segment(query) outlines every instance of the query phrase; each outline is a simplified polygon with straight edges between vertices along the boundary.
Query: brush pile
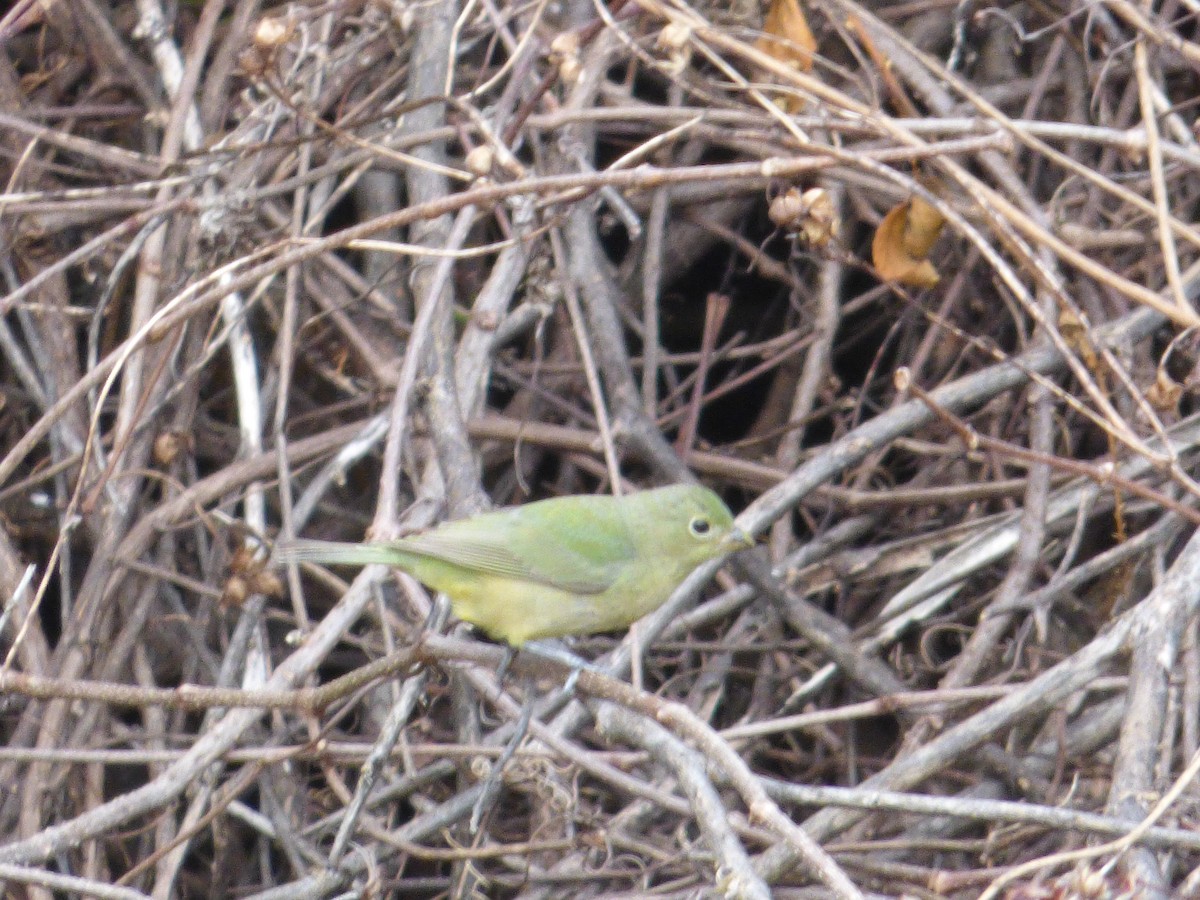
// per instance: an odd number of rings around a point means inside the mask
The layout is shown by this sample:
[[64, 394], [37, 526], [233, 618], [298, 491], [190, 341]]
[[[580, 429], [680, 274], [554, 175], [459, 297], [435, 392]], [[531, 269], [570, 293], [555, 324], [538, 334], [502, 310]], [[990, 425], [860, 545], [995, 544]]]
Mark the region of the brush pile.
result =
[[[1200, 568], [1197, 389], [1200, 384], [1200, 151], [1196, 123], [1200, 51], [1193, 3], [741, 2], [704, 6], [673, 0], [293, 3], [29, 2], [0, 19], [0, 653], [0, 876], [6, 896], [307, 897], [1200, 897]], [[570, 649], [594, 663], [565, 695], [562, 663], [524, 653], [497, 679], [502, 649], [454, 620], [414, 581], [389, 570], [273, 566], [279, 539], [376, 540], [494, 506], [691, 479], [714, 488], [760, 540], [757, 549], [701, 571], [632, 632], [574, 641]], [[480, 790], [529, 701], [533, 720], [489, 798]]]

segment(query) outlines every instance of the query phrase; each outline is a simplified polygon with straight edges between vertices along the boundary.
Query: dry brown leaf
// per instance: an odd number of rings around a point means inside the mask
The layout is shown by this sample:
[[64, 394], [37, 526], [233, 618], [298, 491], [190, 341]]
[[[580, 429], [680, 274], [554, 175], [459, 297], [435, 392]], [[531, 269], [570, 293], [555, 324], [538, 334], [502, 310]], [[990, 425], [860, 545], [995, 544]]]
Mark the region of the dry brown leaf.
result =
[[903, 248], [915, 258], [926, 258], [939, 237], [945, 222], [945, 217], [933, 206], [919, 196], [914, 196], [909, 202], [909, 207], [906, 226], [903, 232]]
[[1089, 371], [1103, 384], [1105, 378], [1098, 353], [1088, 334], [1088, 330], [1080, 316], [1072, 308], [1063, 306], [1060, 310], [1057, 323], [1059, 331], [1068, 346], [1082, 358]]
[[680, 23], [672, 22], [664, 26], [657, 38], [655, 44], [657, 48], [667, 52], [667, 71], [674, 75], [678, 75], [689, 65], [692, 55], [692, 49], [693, 29], [688, 25]]
[[169, 429], [157, 434], [152, 446], [152, 456], [156, 464], [164, 467], [172, 464], [182, 453], [193, 451], [195, 442], [192, 435], [180, 429]]
[[235, 548], [229, 563], [230, 574], [223, 586], [219, 602], [222, 608], [241, 607], [252, 594], [261, 594], [271, 597], [281, 597], [284, 593], [284, 585], [277, 572], [267, 567], [267, 559], [249, 546], [242, 544]]
[[890, 210], [879, 225], [872, 244], [872, 253], [874, 265], [883, 279], [914, 287], [927, 288], [936, 285], [941, 276], [926, 257], [937, 240], [945, 223], [944, 217], [931, 205], [920, 197], [913, 197]]
[[778, 60], [805, 72], [811, 71], [817, 46], [815, 38], [799, 5], [798, 0], [772, 0], [763, 25], [764, 36], [759, 38], [756, 44], [757, 49]]
[[1157, 412], [1167, 414], [1178, 414], [1180, 401], [1183, 394], [1183, 385], [1171, 378], [1169, 374], [1160, 365], [1154, 384], [1145, 393], [1146, 399]]
[[801, 193], [798, 188], [792, 187], [771, 202], [767, 213], [773, 223], [804, 239], [809, 244], [823, 248], [839, 233], [840, 225], [832, 200], [825, 188], [815, 187]]

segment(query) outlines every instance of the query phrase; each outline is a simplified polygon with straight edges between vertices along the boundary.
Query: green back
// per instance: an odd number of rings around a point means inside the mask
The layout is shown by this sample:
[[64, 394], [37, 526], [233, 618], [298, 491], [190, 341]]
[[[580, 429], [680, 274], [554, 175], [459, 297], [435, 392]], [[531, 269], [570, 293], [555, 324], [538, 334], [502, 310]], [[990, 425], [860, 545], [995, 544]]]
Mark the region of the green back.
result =
[[628, 563], [636, 558], [637, 550], [618, 501], [610, 496], [572, 496], [530, 503], [520, 507], [481, 514], [467, 519], [447, 522], [430, 531], [405, 538], [394, 546], [420, 556], [435, 559], [482, 574], [534, 582], [577, 594], [600, 594], [612, 585]]

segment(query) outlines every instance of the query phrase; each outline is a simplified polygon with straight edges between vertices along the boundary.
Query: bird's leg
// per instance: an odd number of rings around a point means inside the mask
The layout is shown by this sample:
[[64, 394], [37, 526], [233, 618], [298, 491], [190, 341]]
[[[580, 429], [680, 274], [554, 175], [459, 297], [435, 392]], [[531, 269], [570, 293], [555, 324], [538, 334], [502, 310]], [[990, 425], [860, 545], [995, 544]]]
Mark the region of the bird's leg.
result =
[[[485, 779], [479, 796], [474, 804], [470, 821], [471, 834], [477, 833], [485, 809], [497, 791], [504, 767], [510, 762], [527, 733], [531, 722], [535, 700], [535, 685], [533, 676], [529, 675], [524, 678], [525, 698], [512, 736]], [[564, 701], [573, 695], [580, 672], [584, 669], [599, 672], [603, 671], [558, 644], [536, 641], [527, 643], [519, 649], [523, 652], [529, 652], [568, 666], [570, 672], [560, 693]], [[505, 653], [497, 672], [498, 689], [502, 690], [502, 682], [517, 652], [513, 647], [506, 645]]]
[[580, 673], [582, 670], [581, 666], [572, 669], [562, 688], [562, 694], [568, 697], [574, 695]]
[[[471, 834], [477, 833], [484, 811], [496, 794], [504, 768], [512, 759], [528, 732], [532, 717], [535, 700], [534, 691], [534, 677], [530, 675], [524, 679], [525, 696], [520, 715], [516, 723], [514, 733], [490, 770], [481, 787], [480, 793], [473, 806], [469, 825]], [[502, 670], [507, 668], [512, 658], [512, 648], [510, 648], [502, 664]]]
[[439, 634], [445, 627], [450, 615], [450, 604], [449, 599], [445, 594], [439, 593], [435, 596], [428, 613], [421, 627], [418, 639], [426, 633]]
[[561, 691], [562, 695], [568, 698], [573, 695], [581, 671], [585, 669], [602, 674], [603, 670], [588, 662], [559, 644], [542, 641], [535, 641], [525, 644], [522, 649], [543, 657], [563, 664], [569, 667], [570, 672]]
[[496, 681], [498, 688], [502, 690], [504, 680], [515, 657], [516, 649], [508, 644], [504, 644], [504, 654], [496, 672]]

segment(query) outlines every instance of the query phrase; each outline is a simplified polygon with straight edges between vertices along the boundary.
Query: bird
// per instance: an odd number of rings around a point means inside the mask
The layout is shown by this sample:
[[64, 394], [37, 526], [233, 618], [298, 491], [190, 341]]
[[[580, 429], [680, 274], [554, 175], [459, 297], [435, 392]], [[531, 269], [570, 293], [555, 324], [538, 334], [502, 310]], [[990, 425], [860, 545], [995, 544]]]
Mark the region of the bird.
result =
[[445, 522], [431, 529], [388, 542], [345, 543], [295, 539], [275, 548], [279, 563], [310, 562], [345, 565], [385, 564], [401, 569], [429, 587], [448, 595], [454, 615], [516, 649], [534, 640], [585, 635], [625, 628], [666, 601], [675, 588], [701, 563], [754, 545], [752, 540], [734, 525], [731, 511], [713, 491], [698, 485], [673, 485], [619, 496], [577, 495], [552, 498]]

